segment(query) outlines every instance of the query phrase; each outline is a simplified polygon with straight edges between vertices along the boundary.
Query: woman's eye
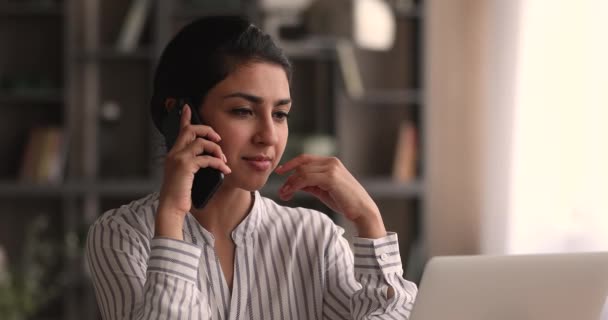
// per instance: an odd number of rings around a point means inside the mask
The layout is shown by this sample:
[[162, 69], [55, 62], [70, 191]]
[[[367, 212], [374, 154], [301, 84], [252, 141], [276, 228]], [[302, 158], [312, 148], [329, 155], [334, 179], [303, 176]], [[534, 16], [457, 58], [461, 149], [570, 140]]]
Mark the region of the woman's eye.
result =
[[237, 108], [232, 110], [232, 113], [238, 116], [242, 116], [243, 117], [248, 116], [253, 114], [252, 110], [245, 108]]
[[279, 112], [275, 112], [274, 115], [275, 118], [282, 121], [287, 120], [289, 118], [289, 114], [286, 112], [282, 112], [283, 111]]

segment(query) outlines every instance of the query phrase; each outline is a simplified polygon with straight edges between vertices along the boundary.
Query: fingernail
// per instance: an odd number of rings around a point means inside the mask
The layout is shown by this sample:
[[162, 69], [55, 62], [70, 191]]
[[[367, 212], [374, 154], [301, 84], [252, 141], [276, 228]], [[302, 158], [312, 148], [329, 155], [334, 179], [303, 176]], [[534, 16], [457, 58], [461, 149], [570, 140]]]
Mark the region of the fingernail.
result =
[[222, 153], [222, 157], [225, 163], [226, 162], [227, 164], [227, 159], [225, 155], [223, 154]]

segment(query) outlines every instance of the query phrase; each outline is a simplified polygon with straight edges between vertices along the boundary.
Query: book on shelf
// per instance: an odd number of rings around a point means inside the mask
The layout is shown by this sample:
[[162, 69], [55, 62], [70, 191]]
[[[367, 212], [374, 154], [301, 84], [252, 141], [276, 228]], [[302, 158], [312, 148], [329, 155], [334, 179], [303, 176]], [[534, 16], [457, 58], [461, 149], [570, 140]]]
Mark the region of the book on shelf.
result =
[[132, 0], [130, 7], [126, 14], [121, 28], [118, 35], [116, 46], [117, 50], [124, 52], [132, 52], [136, 49], [141, 37], [148, 16], [152, 7], [152, 0]]
[[346, 92], [351, 99], [358, 99], [364, 97], [365, 90], [359, 66], [353, 45], [347, 41], [338, 41], [336, 46], [339, 70], [343, 79]]
[[418, 154], [417, 137], [417, 129], [415, 124], [410, 121], [405, 121], [400, 124], [398, 132], [393, 168], [393, 180], [400, 182], [412, 182], [416, 177], [416, 166]]
[[19, 178], [21, 182], [34, 183], [59, 183], [63, 180], [65, 164], [67, 156], [67, 144], [65, 130], [59, 127], [36, 127], [31, 129], [24, 149]]

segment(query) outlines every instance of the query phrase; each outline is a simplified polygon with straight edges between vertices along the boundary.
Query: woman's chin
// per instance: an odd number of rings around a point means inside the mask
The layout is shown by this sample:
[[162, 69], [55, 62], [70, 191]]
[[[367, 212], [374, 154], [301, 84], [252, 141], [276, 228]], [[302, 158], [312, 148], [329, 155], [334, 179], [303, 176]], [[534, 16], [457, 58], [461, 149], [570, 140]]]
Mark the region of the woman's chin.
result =
[[263, 188], [265, 185], [267, 181], [267, 179], [263, 180], [265, 181], [261, 181], [249, 183], [244, 185], [243, 188], [244, 189], [250, 191], [257, 191]]
[[249, 191], [257, 191], [263, 188], [268, 180], [268, 177], [246, 177], [243, 179], [238, 179], [238, 181], [230, 181], [230, 183], [229, 184], [235, 187]]

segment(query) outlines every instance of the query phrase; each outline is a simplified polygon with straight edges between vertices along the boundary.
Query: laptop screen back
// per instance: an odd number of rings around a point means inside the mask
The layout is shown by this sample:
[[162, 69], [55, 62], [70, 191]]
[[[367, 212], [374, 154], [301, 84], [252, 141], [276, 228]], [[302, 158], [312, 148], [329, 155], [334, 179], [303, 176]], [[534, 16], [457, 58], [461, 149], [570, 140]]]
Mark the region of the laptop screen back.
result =
[[435, 320], [439, 319], [462, 320], [547, 320], [597, 320], [608, 293], [608, 253], [572, 253], [560, 254], [493, 256], [463, 256], [437, 257], [430, 260], [426, 267], [410, 320]]

